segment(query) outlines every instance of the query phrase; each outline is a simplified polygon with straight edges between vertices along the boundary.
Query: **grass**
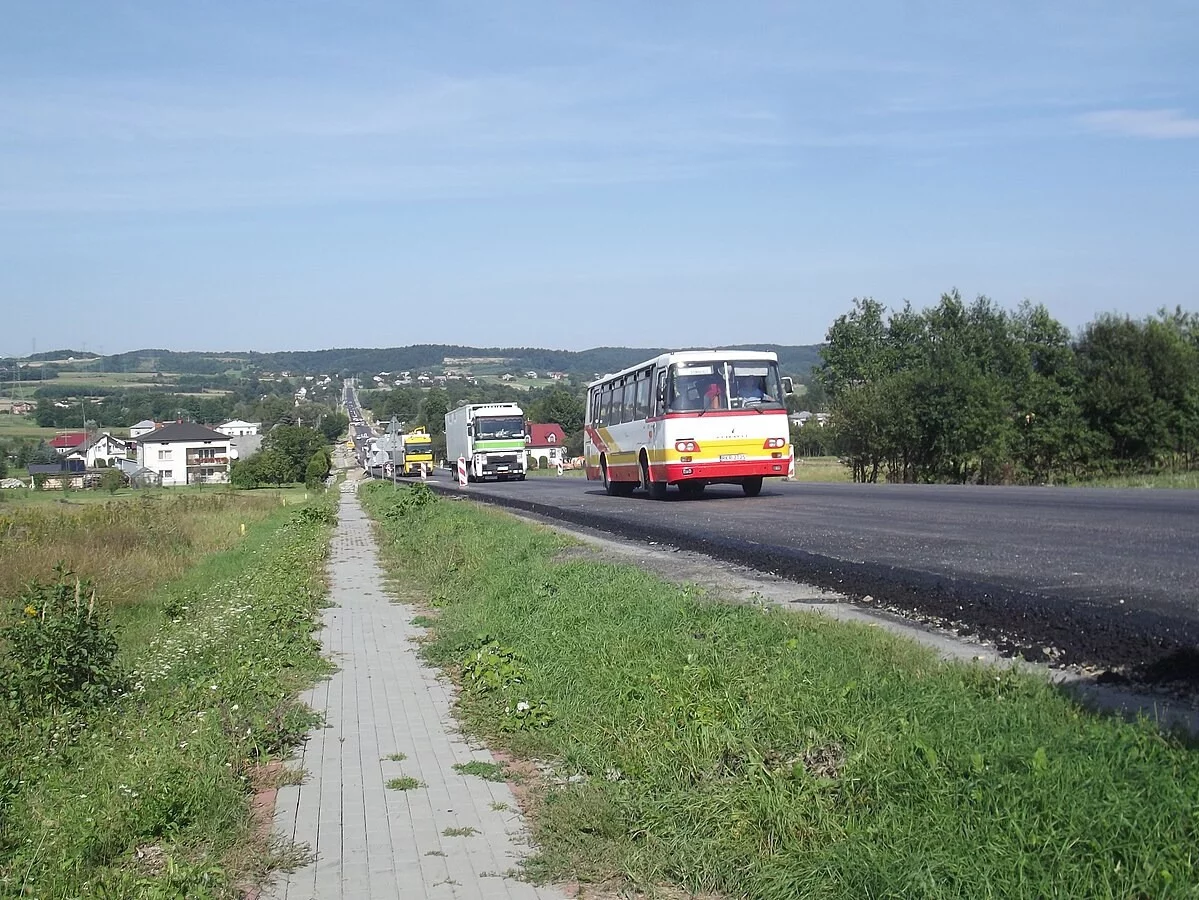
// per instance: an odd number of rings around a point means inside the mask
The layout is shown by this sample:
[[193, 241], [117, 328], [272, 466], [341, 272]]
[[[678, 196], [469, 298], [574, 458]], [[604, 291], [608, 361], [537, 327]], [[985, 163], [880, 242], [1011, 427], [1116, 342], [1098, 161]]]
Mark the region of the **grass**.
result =
[[265, 488], [250, 492], [237, 490], [225, 485], [181, 485], [164, 488], [120, 488], [114, 494], [102, 489], [86, 490], [55, 490], [9, 489], [0, 493], [1, 510], [27, 505], [44, 505], [62, 509], [86, 505], [105, 504], [115, 501], [133, 501], [140, 502], [169, 501], [172, 497], [189, 496], [246, 496], [252, 493], [271, 498], [271, 505], [301, 504], [313, 497], [313, 492], [301, 485]]
[[[527, 469], [526, 474], [529, 477], [558, 477], [556, 465], [548, 468]], [[564, 469], [561, 477], [585, 478], [585, 469], [579, 468], [577, 469]]]
[[505, 781], [507, 776], [505, 767], [499, 764], [480, 761], [471, 761], [467, 763], [454, 764], [453, 769], [463, 775], [476, 776], [488, 781], [499, 782]]
[[[209, 487], [205, 489], [175, 488], [141, 491], [113, 498], [106, 492], [27, 492], [30, 496], [0, 505], [0, 598], [11, 597], [32, 578], [48, 579], [57, 563], [98, 584], [101, 599], [119, 611], [128, 604], [136, 604], [164, 582], [178, 577], [208, 554], [232, 547], [241, 539], [241, 525], [254, 526], [284, 507], [285, 492], [236, 492]], [[7, 613], [0, 608], [0, 624]]]
[[[14, 567], [27, 577], [40, 574], [40, 561], [66, 554], [97, 581], [98, 607], [115, 622], [124, 691], [92, 706], [53, 705], [33, 715], [23, 711], [30, 698], [8, 692], [0, 711], [0, 895], [233, 898], [242, 885], [257, 883], [270, 864], [295, 857], [287, 848], [270, 849], [256, 835], [249, 803], [257, 784], [294, 777], [263, 768], [269, 761], [282, 759], [316, 720], [294, 697], [328, 668], [312, 635], [314, 617], [325, 591], [323, 569], [333, 505], [296, 510], [249, 495], [245, 498], [185, 497], [158, 504], [111, 504], [78, 511], [24, 510], [3, 529], [1, 574], [12, 584]], [[21, 605], [19, 589], [4, 588], [5, 605]], [[23, 620], [18, 627], [36, 627], [37, 617]], [[239, 523], [250, 523], [243, 538]]]
[[1165, 472], [1136, 475], [1112, 476], [1089, 481], [1084, 484], [1090, 487], [1123, 488], [1193, 489], [1199, 489], [1199, 470], [1189, 472]]
[[848, 482], [852, 481], [852, 474], [850, 468], [841, 464], [837, 457], [798, 457], [796, 461], [794, 481], [811, 483]]
[[424, 783], [415, 778], [406, 776], [389, 779], [385, 784], [388, 789], [403, 791], [418, 789], [426, 786]]
[[463, 827], [448, 827], [442, 831], [442, 835], [448, 837], [466, 837], [479, 833], [478, 829], [471, 826], [465, 826]]
[[892, 634], [803, 613], [725, 603], [696, 588], [672, 585], [631, 566], [560, 556], [565, 538], [467, 502], [415, 503], [370, 485], [361, 494], [384, 534], [383, 555], [393, 577], [422, 588], [440, 613], [423, 651], [464, 685], [460, 708], [466, 728], [516, 757], [554, 760], [559, 772], [583, 776], [548, 780], [531, 822], [539, 852], [527, 867], [534, 878], [626, 883], [648, 891], [666, 882], [693, 892], [759, 897], [1185, 897], [1199, 893], [1199, 755], [1146, 722], [1128, 723], [1087, 713], [1041, 679], [1006, 669], [939, 661], [931, 651]]
[[392, 753], [385, 757], [386, 761], [401, 762], [407, 760], [407, 755], [398, 751], [397, 753]]
[[0, 439], [42, 439], [49, 440], [61, 431], [55, 428], [45, 428], [38, 426], [34, 420], [26, 416], [7, 414], [0, 414]]

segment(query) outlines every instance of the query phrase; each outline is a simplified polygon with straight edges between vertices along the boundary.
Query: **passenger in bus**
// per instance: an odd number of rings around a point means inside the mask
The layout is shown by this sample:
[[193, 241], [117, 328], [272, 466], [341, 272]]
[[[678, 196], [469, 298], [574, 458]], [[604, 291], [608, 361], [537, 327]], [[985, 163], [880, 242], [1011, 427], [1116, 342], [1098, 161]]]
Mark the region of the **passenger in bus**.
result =
[[704, 409], [720, 409], [724, 407], [723, 396], [723, 385], [717, 380], [712, 380], [705, 392], [704, 397]]

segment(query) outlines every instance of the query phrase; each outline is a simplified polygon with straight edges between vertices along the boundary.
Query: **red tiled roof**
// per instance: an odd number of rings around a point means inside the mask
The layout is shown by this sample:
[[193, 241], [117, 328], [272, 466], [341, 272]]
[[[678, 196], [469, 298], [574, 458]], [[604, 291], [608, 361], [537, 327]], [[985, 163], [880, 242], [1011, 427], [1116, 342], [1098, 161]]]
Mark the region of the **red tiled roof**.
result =
[[50, 442], [51, 447], [57, 449], [77, 447], [86, 441], [86, 434], [82, 432], [76, 433], [68, 433], [55, 436]]
[[526, 443], [530, 447], [548, 447], [561, 446], [566, 443], [566, 436], [561, 426], [557, 424], [529, 424], [529, 437]]

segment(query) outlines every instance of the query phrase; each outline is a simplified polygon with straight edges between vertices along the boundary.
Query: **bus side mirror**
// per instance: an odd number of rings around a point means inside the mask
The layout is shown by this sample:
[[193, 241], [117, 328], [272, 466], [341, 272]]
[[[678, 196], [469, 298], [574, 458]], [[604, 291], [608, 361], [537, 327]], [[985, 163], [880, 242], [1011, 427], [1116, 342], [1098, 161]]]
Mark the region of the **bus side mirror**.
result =
[[794, 393], [794, 388], [792, 378], [788, 376], [786, 376], [781, 379], [783, 390], [786, 395], [790, 395]]
[[660, 407], [665, 405], [666, 393], [666, 388], [664, 384], [660, 384], [657, 389], [656, 396], [657, 394], [657, 402]]

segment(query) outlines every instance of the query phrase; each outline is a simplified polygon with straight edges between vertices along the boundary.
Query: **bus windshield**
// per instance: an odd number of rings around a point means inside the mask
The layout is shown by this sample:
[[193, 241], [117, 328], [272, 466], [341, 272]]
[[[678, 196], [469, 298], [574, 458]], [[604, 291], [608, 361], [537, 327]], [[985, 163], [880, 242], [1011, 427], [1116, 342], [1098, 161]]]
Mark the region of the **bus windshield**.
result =
[[523, 417], [517, 416], [495, 416], [493, 417], [479, 417], [474, 420], [475, 438], [479, 440], [520, 439], [525, 437]]
[[776, 363], [772, 361], [729, 361], [697, 364], [676, 364], [670, 368], [668, 411], [701, 411], [752, 408], [782, 408], [783, 396]]

